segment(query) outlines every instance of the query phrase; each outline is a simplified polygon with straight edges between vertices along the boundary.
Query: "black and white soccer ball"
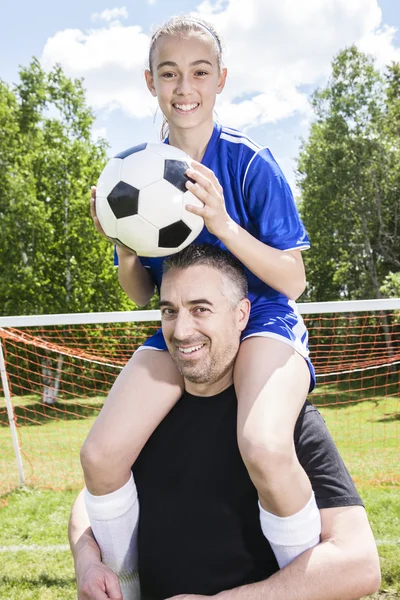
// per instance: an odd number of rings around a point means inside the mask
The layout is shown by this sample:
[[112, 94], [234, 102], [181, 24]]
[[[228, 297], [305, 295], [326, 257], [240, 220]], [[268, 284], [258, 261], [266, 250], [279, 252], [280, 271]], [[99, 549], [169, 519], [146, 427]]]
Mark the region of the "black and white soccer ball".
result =
[[96, 212], [105, 234], [112, 240], [134, 251], [140, 256], [161, 257], [178, 252], [196, 239], [204, 225], [203, 218], [186, 211], [185, 204], [203, 205], [185, 186], [188, 178], [184, 173], [190, 165], [190, 157], [181, 150], [164, 143], [144, 143], [128, 149], [109, 161], [101, 174], [97, 184], [96, 199]]

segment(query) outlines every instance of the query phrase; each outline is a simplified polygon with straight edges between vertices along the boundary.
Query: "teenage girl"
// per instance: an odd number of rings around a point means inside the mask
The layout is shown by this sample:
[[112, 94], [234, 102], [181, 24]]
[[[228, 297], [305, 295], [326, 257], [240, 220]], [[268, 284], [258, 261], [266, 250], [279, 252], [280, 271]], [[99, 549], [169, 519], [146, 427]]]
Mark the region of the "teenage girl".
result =
[[[238, 443], [242, 457], [259, 495], [261, 528], [272, 547], [281, 568], [319, 541], [320, 517], [309, 480], [298, 460], [294, 449], [293, 432], [298, 413], [315, 382], [314, 370], [309, 359], [306, 329], [294, 302], [305, 288], [305, 275], [301, 252], [309, 247], [309, 240], [299, 217], [290, 188], [269, 150], [261, 147], [239, 131], [214, 123], [213, 112], [216, 96], [223, 91], [227, 75], [223, 62], [220, 37], [209, 23], [190, 17], [178, 17], [170, 20], [155, 32], [150, 42], [149, 63], [145, 78], [149, 91], [157, 100], [168, 127], [167, 143], [180, 148], [194, 159], [187, 174], [194, 182], [188, 182], [187, 187], [205, 206], [187, 209], [204, 218], [205, 227], [195, 242], [213, 244], [235, 255], [246, 267], [249, 283], [249, 296], [252, 306], [249, 323], [243, 335], [234, 371], [234, 381], [238, 402]], [[179, 399], [183, 390], [183, 381], [166, 348], [162, 333], [158, 331], [134, 354], [117, 379], [80, 453], [86, 484], [86, 506], [95, 536], [101, 548], [103, 561], [116, 571], [125, 586], [124, 599], [129, 597], [129, 589], [136, 558], [129, 555], [129, 544], [138, 509], [137, 495], [131, 469], [141, 450], [157, 426]], [[118, 246], [119, 282], [131, 299], [139, 305], [145, 306], [162, 280], [162, 259], [141, 258]], [[91, 208], [96, 227], [101, 231], [95, 212], [95, 197], [92, 193]]]

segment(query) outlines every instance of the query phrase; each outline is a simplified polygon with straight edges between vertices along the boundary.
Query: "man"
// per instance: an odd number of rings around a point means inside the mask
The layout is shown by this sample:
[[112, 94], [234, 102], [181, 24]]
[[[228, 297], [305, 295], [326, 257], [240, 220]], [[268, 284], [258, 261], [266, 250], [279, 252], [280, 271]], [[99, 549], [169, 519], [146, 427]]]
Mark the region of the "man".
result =
[[[219, 599], [246, 600], [270, 599], [279, 600], [350, 600], [377, 591], [380, 581], [379, 560], [364, 508], [319, 413], [308, 402], [301, 412], [295, 430], [295, 445], [299, 460], [310, 478], [321, 514], [322, 528], [321, 542], [279, 571], [270, 546], [261, 531], [256, 491], [241, 459], [236, 440], [237, 405], [232, 380], [233, 365], [249, 313], [244, 270], [239, 263], [229, 254], [207, 246], [189, 247], [167, 262], [160, 295], [163, 331], [171, 356], [185, 379], [185, 393], [153, 434], [135, 464], [134, 473], [140, 501], [140, 520], [132, 543], [139, 552], [139, 571], [143, 600], [162, 600], [166, 598], [197, 599], [216, 595]], [[81, 494], [75, 503], [70, 520], [70, 540], [76, 567], [79, 599], [100, 600], [110, 598], [121, 600], [118, 579], [101, 561], [98, 547], [91, 533]]]

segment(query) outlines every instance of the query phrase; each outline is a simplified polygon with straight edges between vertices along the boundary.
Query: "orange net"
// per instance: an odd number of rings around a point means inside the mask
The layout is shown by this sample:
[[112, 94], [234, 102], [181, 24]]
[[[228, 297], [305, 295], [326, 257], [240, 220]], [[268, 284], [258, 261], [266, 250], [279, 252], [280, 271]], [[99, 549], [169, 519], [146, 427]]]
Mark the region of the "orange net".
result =
[[[79, 450], [114, 380], [135, 349], [158, 328], [159, 323], [131, 322], [34, 327], [0, 327], [0, 338], [5, 359], [5, 368], [17, 432], [26, 484], [55, 489], [79, 488], [83, 482], [79, 458]], [[320, 409], [353, 477], [357, 482], [377, 484], [400, 484], [400, 470], [398, 466], [400, 410], [400, 314], [387, 311], [349, 314], [306, 315], [305, 320], [309, 330], [311, 355], [317, 372], [317, 386], [309, 399]], [[0, 495], [19, 485], [19, 477], [4, 397], [0, 397]]]

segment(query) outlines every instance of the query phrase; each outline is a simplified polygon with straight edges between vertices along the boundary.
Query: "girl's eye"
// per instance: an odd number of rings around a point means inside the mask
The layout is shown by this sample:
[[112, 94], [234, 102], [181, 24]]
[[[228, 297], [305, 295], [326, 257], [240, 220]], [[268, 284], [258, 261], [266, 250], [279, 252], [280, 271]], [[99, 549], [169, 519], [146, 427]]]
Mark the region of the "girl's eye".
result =
[[166, 78], [170, 78], [174, 77], [174, 73], [168, 72], [166, 72], [161, 74], [161, 77]]

